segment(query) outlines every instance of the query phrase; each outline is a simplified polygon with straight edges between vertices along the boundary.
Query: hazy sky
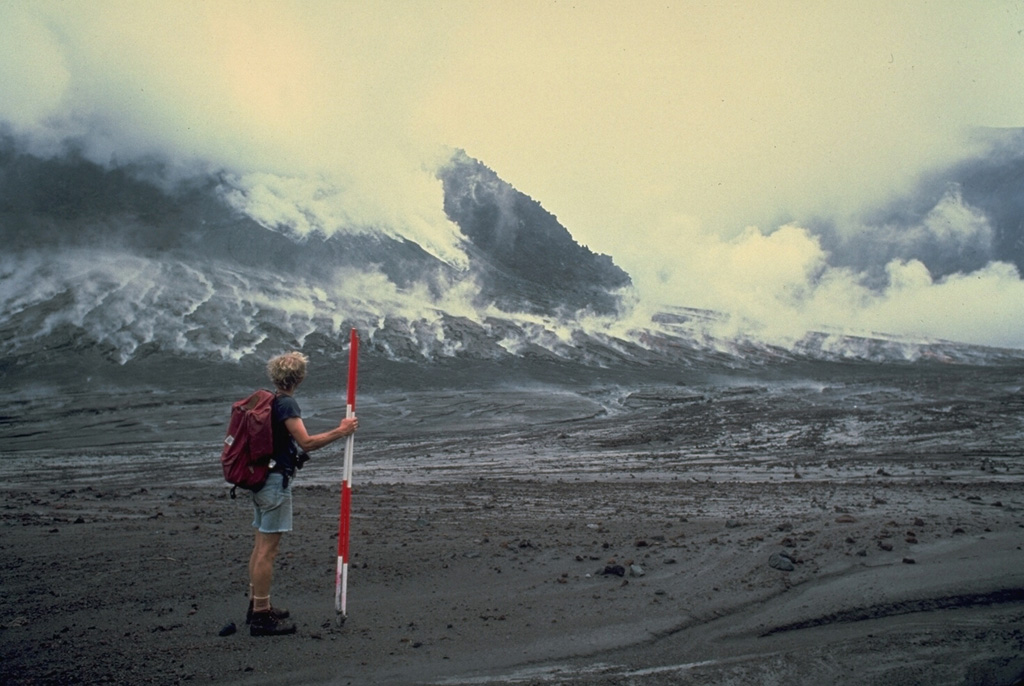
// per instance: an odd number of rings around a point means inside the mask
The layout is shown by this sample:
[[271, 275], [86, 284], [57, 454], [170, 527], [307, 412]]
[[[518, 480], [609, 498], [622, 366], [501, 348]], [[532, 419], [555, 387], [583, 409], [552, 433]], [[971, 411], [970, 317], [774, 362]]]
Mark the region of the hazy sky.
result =
[[[825, 324], [1024, 346], [1024, 294], [1017, 272], [997, 263], [975, 274], [935, 282], [913, 262], [889, 264], [891, 287], [881, 294], [866, 290], [856, 274], [830, 268], [816, 238], [798, 224], [780, 225], [816, 213], [851, 223], [859, 210], [909, 188], [921, 172], [965, 154], [972, 126], [1024, 127], [1024, 3], [1007, 1], [707, 2], [602, 1], [204, 2], [16, 2], [0, 3], [0, 118], [44, 147], [70, 134], [87, 142], [89, 154], [103, 162], [153, 153], [229, 167], [268, 200], [266, 212], [288, 213], [281, 200], [304, 192], [296, 178], [317, 179], [334, 189], [334, 205], [317, 200], [319, 211], [340, 222], [393, 224], [451, 260], [454, 233], [441, 212], [439, 186], [430, 172], [444, 146], [461, 147], [557, 215], [578, 241], [615, 258], [652, 298], [731, 310], [765, 330]], [[971, 208], [944, 209], [943, 222], [962, 217], [978, 230]]]

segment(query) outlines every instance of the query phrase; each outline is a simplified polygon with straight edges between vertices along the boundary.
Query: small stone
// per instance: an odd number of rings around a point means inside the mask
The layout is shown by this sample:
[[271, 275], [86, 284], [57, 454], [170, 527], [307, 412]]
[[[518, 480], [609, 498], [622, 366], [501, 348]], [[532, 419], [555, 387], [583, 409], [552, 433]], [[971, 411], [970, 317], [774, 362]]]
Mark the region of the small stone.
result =
[[621, 565], [607, 565], [602, 572], [603, 575], [612, 575], [622, 577], [624, 577], [626, 572], [625, 568]]
[[780, 553], [773, 553], [769, 558], [769, 566], [780, 571], [793, 571], [795, 567], [792, 560], [787, 555]]
[[645, 570], [639, 565], [634, 564], [630, 566], [630, 572], [631, 576], [637, 577], [641, 577], [645, 575]]
[[853, 523], [857, 521], [852, 515], [848, 514], [843, 514], [835, 518], [836, 523]]
[[912, 558], [906, 558], [906, 557], [901, 560], [905, 564], [916, 564], [916, 560]]
[[237, 632], [236, 626], [232, 621], [222, 627], [218, 633], [219, 637], [224, 637], [229, 636]]

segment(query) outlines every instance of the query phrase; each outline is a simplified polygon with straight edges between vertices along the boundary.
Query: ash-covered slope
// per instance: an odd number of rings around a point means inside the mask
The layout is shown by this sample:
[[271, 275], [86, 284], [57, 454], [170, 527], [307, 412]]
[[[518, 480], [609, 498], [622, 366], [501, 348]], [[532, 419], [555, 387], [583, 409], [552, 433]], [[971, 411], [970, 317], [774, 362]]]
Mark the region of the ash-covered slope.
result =
[[[229, 182], [217, 175], [189, 178], [170, 184], [163, 180], [164, 171], [158, 164], [104, 168], [72, 152], [60, 159], [43, 159], [19, 152], [10, 140], [0, 141], [0, 238], [9, 251], [36, 250], [44, 246], [114, 248], [153, 256], [165, 254], [186, 258], [223, 260], [284, 275], [293, 272], [326, 277], [339, 267], [376, 268], [399, 288], [426, 283], [436, 292], [440, 282], [460, 277], [452, 269], [413, 242], [378, 233], [338, 231], [328, 236], [318, 232], [298, 239], [284, 230], [269, 230], [225, 202], [223, 192]], [[478, 302], [492, 302], [502, 309], [550, 314], [587, 308], [603, 313], [613, 312], [618, 301], [613, 291], [630, 283], [629, 276], [607, 256], [597, 255], [575, 242], [567, 230], [537, 203], [511, 187], [480, 163], [459, 152], [439, 173], [445, 188], [445, 210], [465, 236], [470, 269], [480, 287]]]
[[159, 164], [106, 168], [84, 159], [73, 151], [58, 159], [42, 159], [18, 151], [11, 141], [0, 142], [0, 239], [10, 251], [68, 250], [76, 248], [125, 252], [155, 258], [163, 257], [197, 263], [215, 260], [281, 275], [292, 272], [325, 276], [339, 267], [372, 265], [400, 286], [428, 280], [445, 266], [413, 243], [379, 235], [356, 234], [330, 240], [321, 234], [298, 240], [282, 232], [267, 229], [223, 200], [224, 179], [217, 175], [203, 175], [170, 182], [165, 179], [166, 170]]
[[[140, 369], [142, 360], [202, 360], [207, 363], [259, 360], [283, 348], [310, 347], [329, 355], [341, 354], [345, 328], [356, 325], [366, 335], [366, 354], [384, 359], [419, 363], [451, 358], [491, 360], [572, 348], [534, 318], [560, 319], [579, 311], [613, 313], [618, 300], [613, 291], [629, 283], [629, 277], [610, 260], [579, 246], [553, 216], [461, 153], [439, 172], [447, 192], [446, 209], [463, 232], [468, 268], [456, 268], [394, 232], [338, 229], [300, 236], [286, 226], [269, 226], [239, 209], [229, 196], [240, 192], [229, 173], [171, 177], [161, 163], [101, 166], [71, 149], [60, 157], [42, 158], [23, 151], [10, 139], [0, 139], [0, 300], [0, 373], [28, 378], [38, 368], [83, 370], [110, 363]], [[516, 321], [528, 312], [531, 322]]]
[[460, 152], [438, 174], [444, 189], [444, 209], [463, 234], [467, 267], [451, 265], [395, 231], [339, 230], [302, 235], [245, 213], [232, 199], [242, 192], [230, 174], [204, 174], [171, 180], [162, 165], [100, 166], [71, 151], [60, 158], [39, 158], [0, 139], [0, 373], [7, 387], [141, 382], [158, 387], [210, 388], [254, 377], [269, 355], [298, 347], [325, 364], [343, 363], [349, 326], [361, 331], [363, 361], [377, 387], [502, 380], [589, 383], [600, 378], [670, 380], [694, 372], [851, 360], [876, 363], [928, 360], [985, 364], [1017, 359], [1016, 353], [947, 343], [857, 338], [838, 333], [812, 334], [783, 348], [738, 333], [725, 314], [678, 307], [642, 317], [619, 306], [618, 293], [630, 280], [610, 259], [577, 244], [551, 213]]

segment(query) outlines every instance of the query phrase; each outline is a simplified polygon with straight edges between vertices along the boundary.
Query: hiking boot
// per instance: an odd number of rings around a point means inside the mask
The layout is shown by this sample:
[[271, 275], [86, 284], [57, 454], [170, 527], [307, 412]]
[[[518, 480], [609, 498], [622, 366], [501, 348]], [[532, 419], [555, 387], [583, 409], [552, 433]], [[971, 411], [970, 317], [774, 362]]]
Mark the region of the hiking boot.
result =
[[[271, 607], [270, 612], [276, 619], [286, 619], [290, 617], [290, 614], [288, 610], [283, 608]], [[254, 613], [253, 607], [254, 607], [253, 601], [251, 598], [249, 601], [246, 617], [246, 624], [250, 624]]]
[[297, 629], [296, 625], [284, 619], [279, 618], [269, 611], [263, 612], [254, 612], [250, 624], [250, 636], [271, 636], [291, 634], [295, 633]]

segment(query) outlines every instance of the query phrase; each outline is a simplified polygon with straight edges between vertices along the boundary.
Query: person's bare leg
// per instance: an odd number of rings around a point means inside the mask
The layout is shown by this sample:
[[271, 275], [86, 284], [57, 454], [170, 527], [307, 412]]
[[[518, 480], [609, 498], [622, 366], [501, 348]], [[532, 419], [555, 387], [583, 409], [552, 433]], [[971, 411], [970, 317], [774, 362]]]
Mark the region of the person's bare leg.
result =
[[256, 530], [254, 545], [249, 564], [249, 572], [254, 612], [270, 610], [270, 592], [273, 576], [273, 566], [278, 550], [282, 534], [278, 533], [265, 534]]

